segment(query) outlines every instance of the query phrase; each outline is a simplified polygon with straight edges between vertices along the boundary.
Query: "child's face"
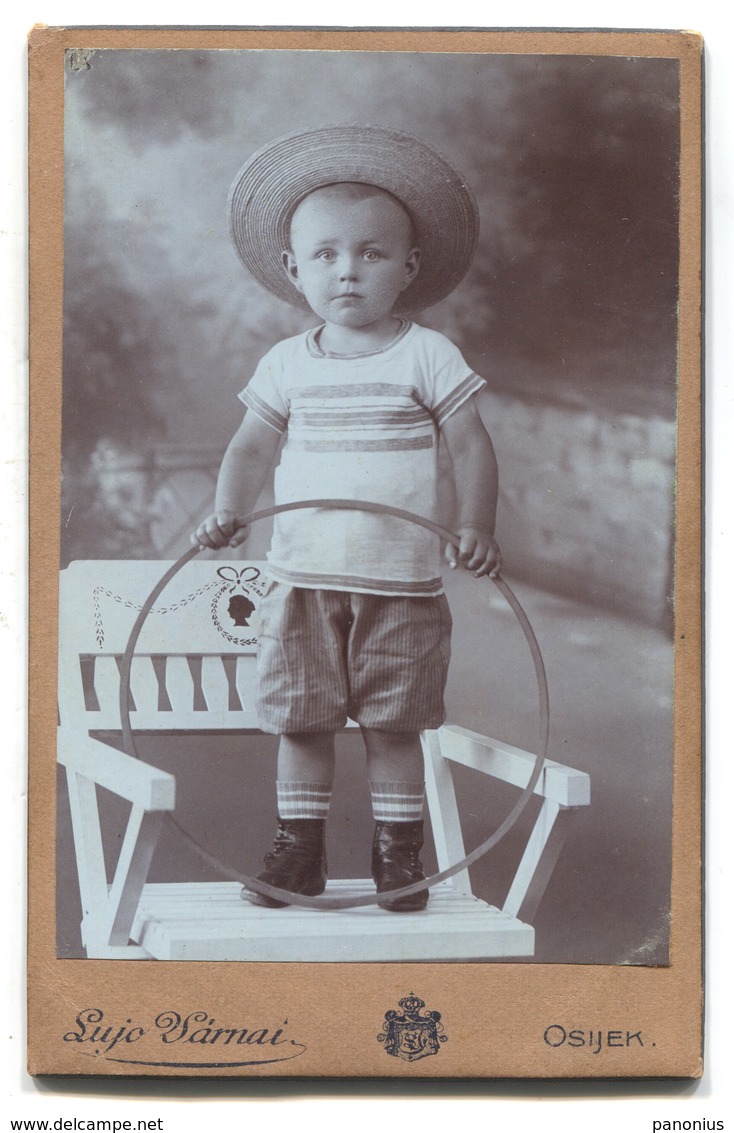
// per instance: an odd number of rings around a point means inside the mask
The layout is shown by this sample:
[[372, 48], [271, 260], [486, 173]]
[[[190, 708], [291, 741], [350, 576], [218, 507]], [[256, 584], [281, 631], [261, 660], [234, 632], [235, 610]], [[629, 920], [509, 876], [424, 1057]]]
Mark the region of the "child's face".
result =
[[318, 190], [307, 197], [296, 209], [291, 224], [291, 248], [283, 253], [283, 264], [293, 284], [305, 297], [313, 311], [328, 323], [350, 328], [368, 328], [390, 318], [397, 299], [417, 275], [419, 251], [414, 247], [411, 220], [397, 200], [381, 190], [355, 185], [334, 185]]

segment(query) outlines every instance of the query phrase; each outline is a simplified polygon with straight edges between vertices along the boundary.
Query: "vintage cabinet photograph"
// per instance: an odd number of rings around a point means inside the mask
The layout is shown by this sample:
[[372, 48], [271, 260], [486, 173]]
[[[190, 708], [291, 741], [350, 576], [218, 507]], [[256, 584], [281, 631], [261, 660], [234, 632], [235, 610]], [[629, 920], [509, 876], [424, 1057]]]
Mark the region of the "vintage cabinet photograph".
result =
[[[40, 28], [31, 40], [32, 344], [35, 499], [55, 500], [52, 543], [36, 540], [31, 583], [47, 599], [34, 612], [35, 686], [31, 841], [56, 846], [32, 874], [31, 1065], [50, 1073], [515, 1076], [696, 1076], [700, 1067], [700, 1030], [673, 1041], [676, 1017], [700, 1018], [700, 561], [700, 280], [700, 39], [683, 33], [78, 32]], [[32, 1024], [50, 993], [39, 965], [74, 983], [76, 1009], [55, 1001], [53, 1042]], [[522, 1026], [504, 1012], [521, 1001]]]

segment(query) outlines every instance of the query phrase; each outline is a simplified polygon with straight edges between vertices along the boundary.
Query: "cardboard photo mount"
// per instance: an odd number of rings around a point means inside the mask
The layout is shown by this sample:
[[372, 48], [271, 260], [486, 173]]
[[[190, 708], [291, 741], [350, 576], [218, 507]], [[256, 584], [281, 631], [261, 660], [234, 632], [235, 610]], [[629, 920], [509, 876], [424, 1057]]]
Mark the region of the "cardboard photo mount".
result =
[[[702, 1073], [701, 634], [701, 308], [702, 42], [692, 32], [404, 30], [129, 29], [36, 27], [30, 37], [31, 499], [30, 821], [29, 848], [28, 1064], [31, 1075], [301, 1078], [696, 1078]], [[89, 958], [93, 912], [86, 908], [87, 952], [72, 956], [57, 945], [57, 725], [59, 529], [63, 521], [60, 492], [64, 273], [74, 266], [64, 243], [64, 94], [70, 66], [81, 71], [101, 52], [306, 52], [585, 58], [674, 61], [679, 72], [677, 407], [674, 543], [674, 648], [669, 935], [667, 958], [646, 966], [643, 958], [538, 963], [526, 952], [509, 959], [372, 960], [362, 961], [175, 960], [122, 957], [128, 943], [106, 944], [106, 958]], [[147, 870], [146, 852], [131, 844], [129, 878]], [[164, 775], [144, 787], [161, 808], [168, 781]], [[589, 917], [605, 918], [604, 895], [584, 910]], [[81, 776], [77, 750], [59, 760]], [[99, 889], [99, 878], [86, 878], [87, 894]], [[142, 571], [138, 602], [151, 579]], [[151, 821], [151, 811], [141, 807], [140, 826]], [[392, 932], [401, 933], [401, 916], [392, 917]]]

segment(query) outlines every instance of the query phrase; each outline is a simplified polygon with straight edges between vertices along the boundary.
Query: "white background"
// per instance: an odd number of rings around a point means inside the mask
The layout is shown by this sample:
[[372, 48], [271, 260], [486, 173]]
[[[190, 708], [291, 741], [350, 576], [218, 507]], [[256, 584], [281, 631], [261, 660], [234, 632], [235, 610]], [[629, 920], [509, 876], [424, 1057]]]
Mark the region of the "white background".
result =
[[[657, 3], [653, 0], [542, 3], [520, 0], [504, 5], [455, 0], [443, 7], [402, 0], [376, 0], [347, 5], [315, 0], [306, 7], [278, 0], [262, 7], [212, 0], [197, 8], [152, 0], [102, 3], [42, 0], [32, 11], [12, 2], [2, 20], [3, 63], [0, 80], [4, 150], [0, 170], [0, 292], [2, 371], [0, 422], [0, 678], [3, 735], [11, 737], [2, 750], [4, 779], [0, 848], [2, 855], [2, 949], [6, 1009], [0, 1013], [0, 1104], [10, 1118], [162, 1118], [165, 1133], [211, 1128], [225, 1132], [246, 1125], [278, 1129], [338, 1129], [347, 1122], [358, 1133], [388, 1122], [429, 1123], [435, 1130], [456, 1119], [469, 1129], [540, 1130], [650, 1131], [653, 1121], [721, 1121], [734, 1130], [732, 1051], [732, 820], [728, 817], [734, 798], [731, 751], [732, 595], [734, 528], [730, 498], [734, 417], [732, 376], [734, 167], [734, 22], [724, 0]], [[279, 1096], [254, 1084], [188, 1087], [174, 1084], [35, 1082], [25, 1072], [24, 974], [26, 754], [25, 731], [27, 362], [26, 187], [26, 35], [33, 23], [72, 24], [166, 25], [172, 23], [216, 25], [439, 26], [667, 28], [699, 30], [706, 40], [707, 160], [707, 361], [708, 831], [707, 1053], [705, 1078], [698, 1084], [630, 1083], [444, 1086], [280, 1085]]]

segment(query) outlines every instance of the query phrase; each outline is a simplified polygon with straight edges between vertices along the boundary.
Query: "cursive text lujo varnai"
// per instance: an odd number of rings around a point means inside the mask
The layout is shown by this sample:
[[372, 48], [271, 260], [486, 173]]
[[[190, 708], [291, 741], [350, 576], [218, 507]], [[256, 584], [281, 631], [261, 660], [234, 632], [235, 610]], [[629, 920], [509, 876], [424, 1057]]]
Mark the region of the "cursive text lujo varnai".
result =
[[262, 1026], [222, 1026], [213, 1015], [203, 1010], [184, 1013], [169, 1009], [159, 1013], [149, 1022], [126, 1018], [123, 1023], [108, 1020], [103, 1010], [95, 1007], [82, 1010], [77, 1014], [74, 1028], [62, 1035], [65, 1043], [90, 1044], [87, 1049], [93, 1054], [108, 1054], [116, 1047], [125, 1048], [151, 1037], [166, 1045], [226, 1048], [240, 1047], [275, 1048], [284, 1044], [302, 1046], [286, 1034], [288, 1019], [275, 1028]]

